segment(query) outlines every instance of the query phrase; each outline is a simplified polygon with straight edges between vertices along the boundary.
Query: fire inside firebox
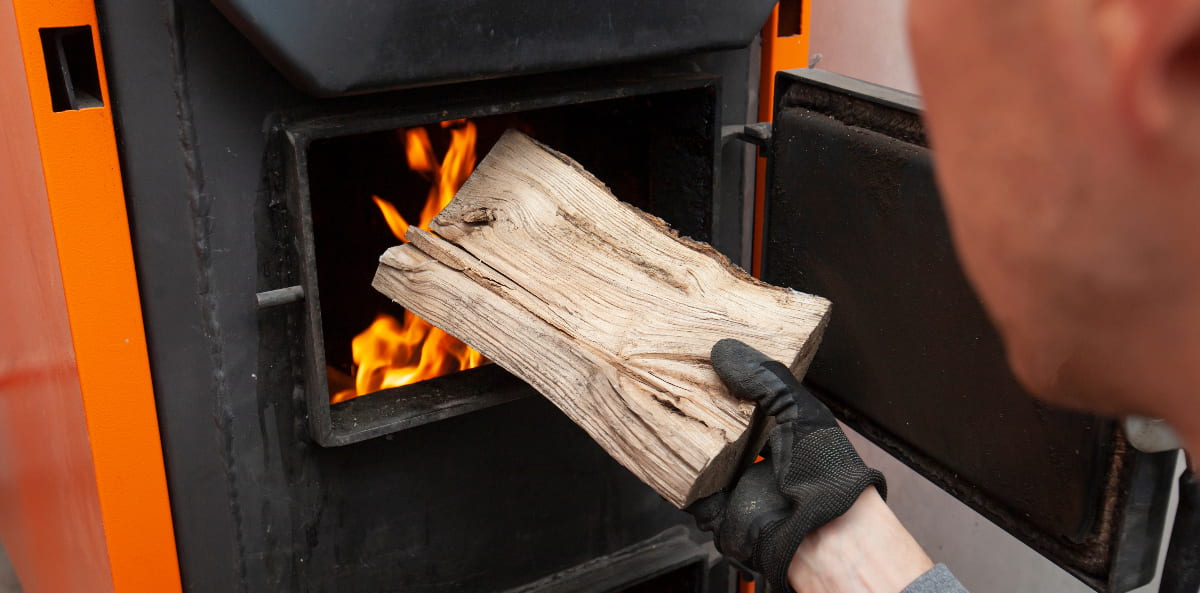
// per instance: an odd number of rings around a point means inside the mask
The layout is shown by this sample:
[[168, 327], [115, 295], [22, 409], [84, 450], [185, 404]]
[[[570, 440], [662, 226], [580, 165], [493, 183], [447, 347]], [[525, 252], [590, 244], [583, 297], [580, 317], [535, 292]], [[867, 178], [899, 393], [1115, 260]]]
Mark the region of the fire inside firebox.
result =
[[[354, 337], [351, 343], [352, 375], [330, 364], [327, 368], [331, 404], [384, 389], [402, 386], [484, 364], [484, 358], [475, 350], [408, 311], [404, 311], [399, 319], [388, 312], [379, 312], [369, 326]], [[474, 169], [477, 132], [475, 124], [468, 120], [442, 121], [439, 126], [449, 132], [449, 143], [443, 157], [435, 155], [428, 128], [416, 127], [396, 131], [397, 136], [402, 135], [408, 169], [420, 175], [429, 185], [417, 219], [411, 223], [392, 202], [373, 194], [371, 198], [395, 239], [402, 242], [410, 224], [429, 231], [430, 222], [448, 203]]]
[[[710, 175], [690, 177], [690, 171], [671, 164], [670, 183], [664, 183], [663, 132], [654, 137], [644, 133], [657, 113], [674, 105], [691, 103], [668, 93], [658, 96], [629, 98], [470, 119], [455, 119], [396, 129], [324, 139], [312, 143], [308, 153], [311, 206], [329, 396], [332, 404], [487, 364], [481, 354], [377, 293], [370, 285], [381, 252], [401, 242], [409, 224], [425, 227], [450, 200], [499, 136], [508, 128], [516, 128], [574, 157], [606, 183], [619, 198], [653, 212], [657, 196], [672, 197], [684, 187], [703, 193]], [[678, 138], [670, 137], [672, 152], [684, 155], [679, 162], [688, 162], [686, 150], [679, 150]]]

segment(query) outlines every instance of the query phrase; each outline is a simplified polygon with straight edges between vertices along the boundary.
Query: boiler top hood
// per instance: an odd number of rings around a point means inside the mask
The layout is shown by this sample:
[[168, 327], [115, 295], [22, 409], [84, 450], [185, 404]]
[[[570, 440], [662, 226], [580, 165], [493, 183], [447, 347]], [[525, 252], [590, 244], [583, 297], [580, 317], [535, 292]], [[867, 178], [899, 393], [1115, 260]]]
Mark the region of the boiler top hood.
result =
[[284, 3], [259, 0], [212, 0], [228, 19], [296, 86], [314, 96], [329, 97], [484, 78], [553, 71], [685, 54], [694, 51], [743, 47], [750, 43], [774, 7], [774, 0], [744, 0], [736, 2], [717, 0], [604, 0], [585, 2], [482, 0], [412, 0], [393, 2], [370, 0], [296, 0]]

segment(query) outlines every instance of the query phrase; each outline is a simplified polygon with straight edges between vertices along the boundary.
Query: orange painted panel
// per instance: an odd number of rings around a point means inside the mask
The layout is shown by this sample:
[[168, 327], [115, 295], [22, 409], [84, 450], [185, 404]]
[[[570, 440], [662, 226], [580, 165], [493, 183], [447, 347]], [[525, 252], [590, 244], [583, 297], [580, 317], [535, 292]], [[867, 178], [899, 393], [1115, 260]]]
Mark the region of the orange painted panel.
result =
[[0, 237], [1, 309], [11, 330], [0, 335], [0, 469], [0, 532], [28, 593], [87, 592], [175, 592], [181, 590], [126, 212], [102, 63], [99, 67], [104, 107], [53, 113], [38, 28], [90, 25], [98, 57], [97, 24], [92, 0], [0, 0], [0, 105], [6, 154], [0, 162], [0, 193], [6, 220]]
[[[809, 50], [811, 11], [811, 0], [784, 0], [800, 3], [799, 9], [793, 16], [799, 16], [799, 23], [793, 23], [783, 28], [797, 33], [792, 35], [779, 36], [780, 7], [776, 6], [762, 31], [762, 51], [758, 122], [772, 121], [774, 104], [775, 73], [784, 70], [807, 67], [809, 60]], [[764, 218], [766, 163], [764, 158], [758, 158], [756, 170], [757, 178], [753, 233], [752, 273], [757, 277], [761, 275], [761, 264]]]
[[113, 591], [86, 423], [34, 122], [11, 2], [0, 0], [0, 224], [0, 342], [0, 537], [27, 592]]

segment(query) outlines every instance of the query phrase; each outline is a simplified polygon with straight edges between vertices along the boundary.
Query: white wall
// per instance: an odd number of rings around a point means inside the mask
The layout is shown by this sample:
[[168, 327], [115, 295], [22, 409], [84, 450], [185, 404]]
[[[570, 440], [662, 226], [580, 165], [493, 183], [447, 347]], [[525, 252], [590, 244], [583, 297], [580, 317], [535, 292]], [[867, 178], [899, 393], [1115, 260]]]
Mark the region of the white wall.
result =
[[812, 0], [810, 52], [822, 55], [817, 68], [833, 71], [913, 93], [917, 92], [917, 84], [913, 73], [904, 23], [908, 0]]
[[[889, 504], [934, 560], [947, 564], [972, 593], [1084, 593], [1091, 590], [1041, 556], [858, 435], [850, 436], [869, 464], [885, 473], [889, 481]], [[813, 0], [811, 52], [822, 55], [817, 67], [914, 93], [918, 90], [907, 45], [905, 22], [906, 0]], [[1157, 591], [1156, 582], [1137, 591]]]

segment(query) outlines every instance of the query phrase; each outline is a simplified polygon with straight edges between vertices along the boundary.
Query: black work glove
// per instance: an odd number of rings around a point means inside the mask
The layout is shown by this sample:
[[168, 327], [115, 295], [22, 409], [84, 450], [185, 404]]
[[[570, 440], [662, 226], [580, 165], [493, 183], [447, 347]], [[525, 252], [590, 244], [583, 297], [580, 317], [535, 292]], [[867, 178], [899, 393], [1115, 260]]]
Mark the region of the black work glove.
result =
[[712, 532], [718, 550], [762, 573], [773, 591], [792, 591], [787, 584], [787, 567], [804, 536], [845, 513], [867, 487], [874, 485], [882, 496], [887, 496], [884, 475], [866, 466], [835, 421], [829, 409], [802, 387], [786, 366], [739, 341], [725, 338], [714, 346], [711, 353], [713, 367], [735, 396], [757, 402], [761, 410], [778, 422], [769, 435], [763, 454], [767, 459], [748, 468], [731, 488], [695, 502], [687, 510], [694, 516], [701, 529]]

